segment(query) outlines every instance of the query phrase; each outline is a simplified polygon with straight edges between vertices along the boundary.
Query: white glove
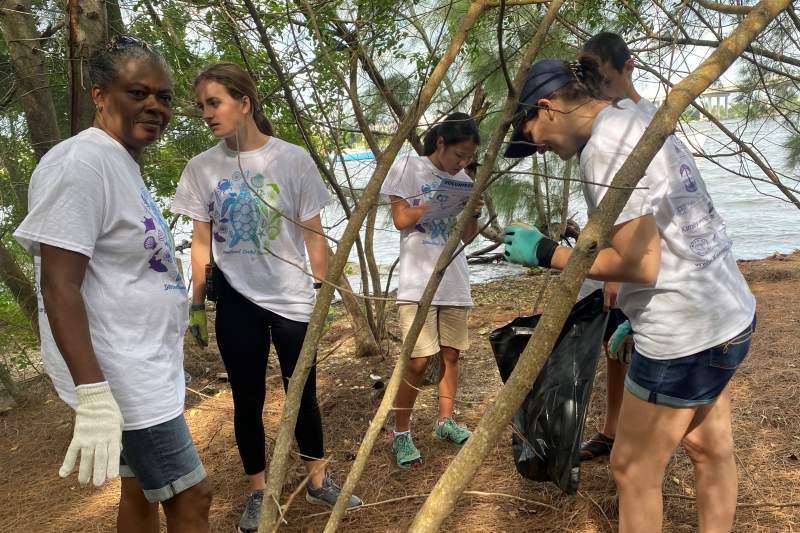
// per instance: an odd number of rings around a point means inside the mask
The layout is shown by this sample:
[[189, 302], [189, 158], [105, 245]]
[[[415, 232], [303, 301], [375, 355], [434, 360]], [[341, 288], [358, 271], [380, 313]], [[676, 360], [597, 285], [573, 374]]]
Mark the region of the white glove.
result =
[[106, 480], [118, 477], [123, 423], [122, 415], [107, 383], [103, 382], [76, 386], [79, 404], [76, 413], [73, 437], [59, 472], [60, 477], [66, 477], [72, 473], [79, 451], [81, 455], [78, 479], [81, 484], [87, 484], [91, 476], [95, 486], [101, 486]]

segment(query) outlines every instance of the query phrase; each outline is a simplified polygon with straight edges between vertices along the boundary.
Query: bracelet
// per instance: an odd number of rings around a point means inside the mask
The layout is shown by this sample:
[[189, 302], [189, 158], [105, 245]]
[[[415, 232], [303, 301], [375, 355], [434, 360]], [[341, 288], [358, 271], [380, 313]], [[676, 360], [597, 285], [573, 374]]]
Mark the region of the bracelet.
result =
[[191, 311], [204, 310], [205, 310], [205, 304], [203, 303], [199, 303], [201, 304], [192, 304], [191, 307]]
[[313, 284], [313, 288], [316, 290], [318, 290], [322, 288], [323, 284], [322, 282], [314, 282]]

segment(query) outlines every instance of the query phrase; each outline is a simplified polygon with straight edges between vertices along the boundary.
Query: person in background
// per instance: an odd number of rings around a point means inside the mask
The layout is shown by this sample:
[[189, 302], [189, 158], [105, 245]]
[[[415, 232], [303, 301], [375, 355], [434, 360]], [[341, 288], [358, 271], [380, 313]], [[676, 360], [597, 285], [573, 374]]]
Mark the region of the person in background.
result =
[[[238, 527], [241, 532], [257, 531], [265, 486], [266, 455], [263, 410], [265, 404], [267, 360], [271, 343], [277, 353], [285, 390], [299, 358], [315, 299], [314, 289], [322, 287], [305, 272], [307, 249], [314, 278], [325, 279], [329, 255], [320, 214], [331, 198], [314, 162], [304, 149], [275, 137], [270, 123], [261, 108], [255, 83], [240, 66], [230, 63], [217, 63], [200, 72], [194, 83], [197, 105], [210, 131], [221, 142], [189, 160], [177, 187], [171, 210], [193, 218], [192, 259], [194, 278], [190, 329], [203, 346], [208, 343], [205, 307], [206, 267], [212, 255], [218, 272], [213, 279], [217, 295], [216, 338], [233, 394], [235, 438], [250, 489]], [[309, 502], [333, 506], [341, 491], [325, 468], [322, 419], [316, 396], [316, 367], [312, 367], [304, 388], [294, 434], [309, 477], [305, 496]], [[363, 504], [357, 496], [350, 497], [349, 509]]]
[[172, 117], [173, 80], [162, 56], [146, 42], [125, 35], [116, 37], [89, 59], [92, 94], [97, 109], [92, 127], [56, 145], [40, 161], [31, 177], [28, 214], [14, 235], [34, 257], [40, 289], [39, 318], [44, 365], [60, 397], [75, 410], [74, 434], [59, 474], [68, 477], [80, 455], [79, 483], [99, 486], [120, 474], [122, 478], [117, 528], [121, 532], [159, 532], [159, 502], [166, 515], [168, 531], [209, 532], [208, 515], [213, 492], [183, 416], [184, 403], [183, 342], [187, 315], [186, 286], [177, 265], [171, 231], [141, 178], [140, 161], [143, 150], [159, 139]]
[[[602, 429], [582, 444], [580, 451], [580, 460], [590, 460], [610, 455], [615, 437], [624, 388], [624, 381], [632, 353], [632, 333], [630, 323], [616, 303], [621, 284], [614, 282], [599, 283], [593, 280], [587, 280], [586, 286], [588, 290], [582, 289], [580, 296], [584, 296], [602, 285], [605, 307], [609, 312], [609, 319], [604, 338], [607, 367], [606, 380], [606, 412]], [[636, 91], [632, 79], [635, 63], [626, 43], [619, 35], [609, 32], [601, 32], [591, 37], [583, 46], [582, 55], [596, 60], [603, 78], [603, 89], [607, 96], [616, 99], [631, 99], [647, 117], [652, 117], [656, 110], [655, 106]]]
[[[735, 261], [723, 218], [716, 210], [691, 153], [671, 134], [652, 160], [616, 221], [607, 247], [600, 250], [588, 274], [594, 279], [623, 283], [617, 300], [633, 326], [635, 349], [627, 376], [611, 463], [620, 499], [620, 532], [648, 533], [662, 530], [662, 478], [676, 447], [682, 445], [694, 464], [699, 531], [730, 531], [733, 525], [738, 487], [731, 422], [730, 381], [747, 355], [755, 327], [755, 300]], [[595, 60], [583, 56], [578, 63], [543, 59], [532, 66], [522, 92], [506, 157], [522, 157], [552, 151], [565, 161], [579, 154], [585, 200], [591, 217], [612, 180], [642, 136], [650, 120], [630, 99], [614, 102], [605, 94], [602, 74]], [[536, 229], [511, 225], [504, 230], [505, 254], [509, 261], [529, 266], [563, 269], [574, 250], [562, 247]]]
[[[424, 139], [424, 154], [420, 156], [409, 154], [397, 159], [391, 168], [381, 190], [391, 201], [393, 223], [400, 233], [398, 312], [403, 339], [407, 336], [417, 310], [419, 301], [457, 218], [453, 216], [445, 220], [426, 219], [425, 215], [443, 178], [465, 182], [472, 182], [463, 169], [472, 163], [480, 141], [478, 127], [472, 118], [464, 113], [453, 113], [429, 130]], [[392, 449], [397, 465], [404, 469], [422, 465], [422, 456], [413, 441], [410, 430], [411, 413], [431, 355], [441, 354], [442, 364], [439, 380], [439, 416], [433, 432], [436, 438], [461, 447], [471, 434], [466, 427], [457, 423], [453, 415], [459, 375], [458, 361], [460, 353], [469, 347], [468, 317], [472, 302], [466, 256], [462, 250], [448, 267], [432, 302], [422, 330], [413, 349], [407, 372], [395, 399], [395, 427]], [[477, 219], [480, 215], [482, 201], [465, 231], [464, 241], [472, 239], [477, 231]]]

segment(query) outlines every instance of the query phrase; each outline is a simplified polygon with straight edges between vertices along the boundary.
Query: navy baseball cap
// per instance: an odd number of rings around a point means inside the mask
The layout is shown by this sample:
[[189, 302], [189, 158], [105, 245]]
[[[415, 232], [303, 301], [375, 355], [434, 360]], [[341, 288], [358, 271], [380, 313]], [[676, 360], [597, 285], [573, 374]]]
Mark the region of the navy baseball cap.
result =
[[556, 59], [545, 59], [537, 62], [530, 69], [519, 99], [518, 106], [515, 115], [514, 125], [510, 141], [504, 154], [505, 158], [520, 158], [529, 156], [537, 152], [537, 147], [533, 145], [531, 140], [524, 135], [523, 130], [528, 112], [535, 107], [539, 99], [546, 98], [572, 81], [576, 79], [574, 74], [565, 61]]

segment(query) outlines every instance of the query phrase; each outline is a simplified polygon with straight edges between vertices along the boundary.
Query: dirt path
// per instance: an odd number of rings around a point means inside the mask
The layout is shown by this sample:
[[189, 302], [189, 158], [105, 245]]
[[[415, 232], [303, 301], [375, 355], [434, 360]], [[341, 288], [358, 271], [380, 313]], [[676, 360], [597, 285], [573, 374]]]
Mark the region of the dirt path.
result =
[[[734, 380], [734, 429], [739, 469], [739, 501], [746, 505], [761, 502], [786, 503], [800, 499], [800, 254], [741, 263], [758, 301], [759, 323], [751, 353]], [[100, 490], [79, 488], [75, 479], [61, 480], [56, 474], [71, 434], [72, 416], [68, 408], [42, 386], [37, 400], [0, 418], [0, 532], [32, 531], [67, 532], [112, 531], [120, 486], [114, 481]], [[554, 486], [525, 481], [513, 470], [509, 430], [505, 433], [469, 488], [498, 495], [462, 497], [445, 530], [454, 532], [557, 531], [591, 532], [616, 530], [614, 488], [607, 462], [588, 465], [583, 469], [581, 491], [575, 498], [562, 496]], [[386, 358], [353, 359], [345, 321], [337, 321], [320, 349], [319, 396], [325, 421], [326, 443], [335, 476], [342, 482], [378, 401], [373, 394], [370, 373], [388, 378], [399, 345], [392, 340]], [[436, 415], [436, 390], [429, 386], [419, 397], [413, 425], [415, 439], [426, 460], [424, 468], [409, 472], [397, 470], [389, 453], [389, 436], [384, 434], [373, 453], [358, 491], [367, 503], [408, 496], [403, 502], [378, 505], [349, 514], [340, 530], [350, 532], [404, 532], [422, 501], [414, 495], [428, 493], [457, 450], [434, 440], [429, 433]], [[231, 394], [226, 384], [200, 377], [189, 386], [196, 391], [187, 393], [187, 418], [202, 459], [216, 488], [212, 511], [212, 531], [234, 531], [246, 485], [233, 437]], [[524, 277], [505, 280], [473, 289], [478, 306], [470, 318], [472, 347], [464, 356], [458, 417], [473, 427], [501, 385], [488, 342], [488, 332], [520, 314], [529, 313], [543, 278]], [[665, 481], [665, 531], [695, 531], [692, 471], [685, 455], [680, 451], [670, 464]], [[740, 507], [734, 530], [749, 533], [800, 530], [800, 505], [788, 507]], [[288, 513], [286, 531], [321, 531], [326, 517], [312, 515], [322, 510], [298, 498]], [[194, 376], [211, 376], [222, 369], [213, 351], [199, 352], [190, 347], [186, 364]], [[283, 397], [279, 380], [270, 378], [270, 399], [265, 414], [269, 435], [274, 435]], [[604, 366], [600, 365], [586, 431], [593, 432], [601, 419], [604, 395]], [[288, 483], [292, 488], [303, 478], [298, 460]], [[398, 334], [396, 322], [390, 322], [393, 333]], [[525, 503], [501, 494], [524, 498]]]

